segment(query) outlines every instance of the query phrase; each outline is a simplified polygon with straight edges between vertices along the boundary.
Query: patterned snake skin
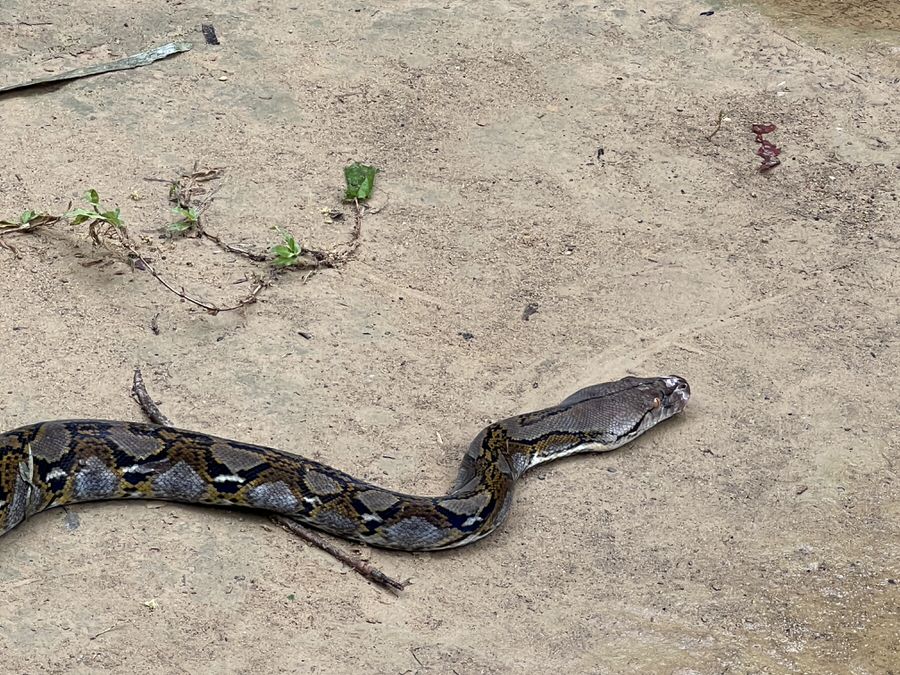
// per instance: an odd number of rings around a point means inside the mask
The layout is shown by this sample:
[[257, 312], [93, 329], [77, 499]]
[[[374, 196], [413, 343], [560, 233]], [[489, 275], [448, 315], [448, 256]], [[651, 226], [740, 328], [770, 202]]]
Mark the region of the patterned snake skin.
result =
[[628, 378], [582, 389], [556, 406], [499, 421], [480, 431], [465, 456], [454, 488], [445, 497], [412, 496], [368, 484], [321, 463], [273, 449], [157, 425], [119, 421], [76, 420], [43, 422], [0, 434], [0, 535], [10, 530], [31, 515], [53, 507], [87, 501], [133, 498], [245, 507], [279, 513], [331, 534], [381, 547], [412, 551], [436, 550], [460, 546], [487, 536], [503, 522], [509, 510], [515, 482], [532, 466], [579, 452], [613, 450], [683, 409], [690, 396], [689, 384], [680, 377]]

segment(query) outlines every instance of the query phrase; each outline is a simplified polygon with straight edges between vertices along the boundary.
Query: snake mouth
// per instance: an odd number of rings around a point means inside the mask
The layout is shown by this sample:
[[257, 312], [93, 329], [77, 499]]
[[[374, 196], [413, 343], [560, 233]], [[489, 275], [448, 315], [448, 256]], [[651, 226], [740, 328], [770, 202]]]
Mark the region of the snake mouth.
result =
[[691, 393], [690, 386], [686, 380], [679, 376], [672, 375], [667, 377], [662, 378], [666, 386], [666, 390], [663, 405], [673, 415], [684, 409], [690, 399]]

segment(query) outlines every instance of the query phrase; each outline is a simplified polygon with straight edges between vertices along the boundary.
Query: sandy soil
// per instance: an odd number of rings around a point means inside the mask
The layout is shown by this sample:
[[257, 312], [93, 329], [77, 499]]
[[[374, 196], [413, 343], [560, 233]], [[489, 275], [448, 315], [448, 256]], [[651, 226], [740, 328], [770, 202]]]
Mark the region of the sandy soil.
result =
[[[195, 50], [145, 68], [0, 99], [0, 218], [31, 208], [59, 212], [91, 186], [116, 204], [160, 271], [216, 303], [240, 297], [253, 264], [198, 240], [161, 241], [158, 229], [170, 219], [165, 187], [143, 177], [176, 175], [195, 161], [227, 167], [228, 177], [207, 215], [207, 227], [230, 241], [261, 249], [275, 244], [275, 224], [320, 247], [347, 240], [349, 223], [328, 223], [320, 210], [339, 206], [343, 165], [361, 159], [382, 168], [359, 257], [340, 271], [282, 278], [249, 309], [211, 316], [177, 300], [150, 277], [91, 247], [82, 229], [67, 226], [15, 240], [21, 259], [0, 249], [0, 427], [66, 417], [140, 418], [128, 392], [132, 367], [139, 365], [167, 413], [184, 426], [300, 452], [388, 486], [426, 493], [446, 490], [464, 446], [489, 420], [556, 402], [581, 385], [634, 374], [683, 374], [696, 392], [687, 412], [619, 452], [558, 462], [527, 477], [505, 529], [472, 547], [434, 556], [362, 550], [364, 556], [413, 585], [395, 599], [255, 515], [166, 504], [102, 504], [44, 513], [3, 538], [0, 548], [0, 671], [12, 673], [160, 672], [597, 673], [886, 673], [900, 662], [900, 451], [897, 428], [900, 300], [898, 47], [881, 36], [825, 45], [744, 5], [732, 8], [674, 1], [617, 3], [237, 2], [43, 3], [7, 0], [0, 11], [0, 85], [122, 56], [174, 39], [195, 39]], [[774, 122], [783, 165], [760, 175], [751, 123]], [[214, 23], [223, 44], [208, 48], [196, 30], [201, 22]], [[721, 110], [722, 129], [708, 141]]]

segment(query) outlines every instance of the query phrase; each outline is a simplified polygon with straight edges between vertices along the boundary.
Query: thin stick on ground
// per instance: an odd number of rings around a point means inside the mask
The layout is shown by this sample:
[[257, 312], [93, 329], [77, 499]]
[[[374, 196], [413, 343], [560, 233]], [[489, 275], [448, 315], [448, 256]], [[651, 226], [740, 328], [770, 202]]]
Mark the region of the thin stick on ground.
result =
[[357, 252], [361, 244], [362, 224], [362, 220], [363, 208], [356, 198], [353, 202], [354, 208], [354, 227], [351, 233], [350, 241], [337, 245], [328, 251], [324, 251], [313, 249], [307, 249], [307, 252], [311, 253], [319, 265], [333, 268], [345, 263]]
[[[212, 198], [221, 186], [209, 190], [201, 184], [221, 179], [224, 175], [225, 167], [214, 167], [207, 169], [199, 170], [199, 161], [195, 161], [191, 173], [181, 175], [179, 179], [172, 180], [163, 178], [148, 177], [144, 180], [155, 182], [161, 182], [169, 185], [169, 196], [170, 202], [179, 207], [185, 209], [193, 207], [201, 211], [207, 208]], [[196, 198], [201, 196], [204, 197], [197, 203]]]
[[319, 535], [293, 520], [287, 517], [279, 515], [273, 515], [270, 519], [284, 529], [326, 552], [350, 567], [368, 580], [393, 592], [403, 591], [407, 584], [396, 580], [388, 576], [372, 565], [358, 558], [349, 555], [333, 545]]
[[255, 262], [267, 262], [271, 259], [269, 255], [252, 252], [225, 242], [216, 235], [212, 234], [202, 227], [197, 231], [204, 237], [208, 239], [227, 252], [239, 255]]
[[[388, 576], [372, 565], [338, 548], [326, 540], [320, 535], [288, 517], [277, 514], [270, 517], [273, 522], [301, 539], [331, 555], [371, 582], [393, 593], [401, 592], [408, 583], [398, 581]], [[140, 369], [136, 367], [134, 374], [132, 393], [146, 416], [152, 423], [166, 426], [174, 426], [168, 417], [164, 415], [147, 391]]]
[[163, 426], [173, 426], [172, 422], [165, 416], [147, 392], [140, 369], [136, 368], [134, 372], [132, 392], [146, 417], [153, 423]]
[[205, 227], [203, 215], [209, 207], [214, 196], [222, 188], [221, 183], [211, 188], [207, 188], [202, 184], [223, 179], [225, 172], [225, 167], [215, 167], [199, 170], [199, 161], [195, 161], [192, 171], [174, 180], [148, 177], [144, 180], [166, 183], [169, 187], [169, 200], [176, 208], [184, 210], [192, 209], [197, 213], [193, 229], [197, 236], [208, 239], [227, 252], [239, 255], [255, 262], [269, 262], [271, 258], [268, 254], [257, 253], [225, 242], [218, 236], [209, 232]]
[[122, 624], [117, 624], [105, 629], [98, 632], [88, 637], [92, 641], [108, 633], [124, 627], [127, 624], [121, 623]]
[[29, 211], [23, 214], [19, 222], [0, 220], [0, 247], [8, 250], [13, 253], [16, 257], [21, 257], [18, 250], [11, 244], [5, 241], [5, 236], [9, 234], [18, 233], [26, 233], [34, 231], [41, 227], [51, 226], [63, 219], [62, 216], [55, 216], [47, 214], [39, 214]]
[[158, 273], [151, 263], [144, 257], [130, 241], [122, 228], [113, 228], [121, 244], [135, 260], [140, 261], [141, 265], [160, 283], [171, 292], [184, 300], [204, 309], [213, 315], [223, 312], [236, 310], [256, 302], [260, 292], [269, 285], [266, 280], [258, 278], [252, 291], [233, 305], [222, 307], [203, 301], [189, 295], [182, 286], [179, 290]]
[[[192, 171], [181, 175], [178, 179], [146, 178], [146, 180], [166, 183], [169, 187], [169, 200], [177, 208], [183, 210], [193, 210], [196, 215], [191, 228], [196, 236], [208, 239], [227, 252], [239, 255], [255, 262], [273, 262], [271, 255], [254, 252], [228, 243], [206, 229], [203, 216], [221, 185], [208, 189], [202, 184], [223, 179], [225, 167], [215, 167], [207, 169], [199, 169], [199, 162], [195, 161]], [[359, 249], [361, 242], [362, 217], [364, 210], [358, 199], [354, 199], [354, 226], [349, 242], [336, 245], [330, 249], [309, 248], [304, 246], [302, 250], [303, 255], [288, 267], [291, 271], [314, 272], [322, 268], [336, 268], [348, 261]]]
[[310, 278], [314, 273], [323, 268], [337, 268], [348, 262], [357, 252], [361, 246], [362, 218], [364, 211], [358, 200], [354, 199], [354, 224], [350, 240], [344, 243], [338, 244], [327, 250], [303, 247], [302, 252], [306, 259], [292, 264], [289, 269], [295, 271], [308, 272], [304, 281]]
[[224, 311], [232, 311], [256, 302], [258, 294], [271, 283], [260, 277], [254, 277], [255, 285], [249, 293], [232, 305], [223, 307], [203, 301], [188, 294], [183, 287], [177, 288], [163, 277], [137, 248], [129, 236], [120, 215], [120, 209], [101, 211], [99, 194], [93, 189], [86, 195], [90, 208], [79, 208], [60, 216], [54, 216], [26, 211], [20, 218], [20, 222], [0, 221], [0, 245], [18, 254], [14, 248], [2, 241], [2, 235], [12, 232], [28, 232], [43, 226], [51, 225], [68, 217], [75, 226], [87, 222], [89, 236], [96, 246], [105, 246], [105, 241], [114, 236], [129, 255], [129, 259], [133, 266], [139, 269], [149, 271], [153, 277], [167, 289], [184, 300], [202, 308], [214, 315]]
[[237, 301], [234, 305], [222, 307], [208, 303], [188, 295], [183, 287], [179, 290], [165, 280], [141, 254], [131, 246], [124, 244], [126, 248], [133, 257], [141, 262], [146, 269], [155, 278], [167, 289], [184, 300], [204, 309], [213, 315], [227, 311], [233, 311], [245, 306], [255, 303], [260, 292], [267, 285], [265, 281], [258, 279], [256, 285], [248, 295]]
[[[324, 252], [321, 263], [325, 266], [330, 267], [335, 267], [346, 262], [354, 255], [356, 254], [361, 244], [362, 224], [363, 206], [362, 208], [357, 198], [353, 200], [354, 210], [354, 227], [352, 232], [350, 241], [344, 244], [336, 246], [328, 252]], [[323, 253], [318, 251], [312, 251], [315, 254]]]
[[716, 125], [714, 129], [711, 133], [706, 136], [706, 140], [711, 141], [714, 136], [721, 130], [721, 126], [724, 119], [725, 111], [721, 109], [718, 114]]

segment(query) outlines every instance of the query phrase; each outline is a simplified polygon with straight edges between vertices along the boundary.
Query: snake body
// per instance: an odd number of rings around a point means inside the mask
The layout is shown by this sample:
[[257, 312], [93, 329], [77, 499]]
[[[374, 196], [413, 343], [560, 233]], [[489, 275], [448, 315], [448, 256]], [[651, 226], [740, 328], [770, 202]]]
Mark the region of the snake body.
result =
[[438, 550], [460, 546], [481, 539], [498, 528], [508, 513], [516, 481], [529, 469], [541, 463], [580, 452], [613, 450], [683, 409], [691, 393], [683, 378], [675, 377], [629, 378], [584, 388], [553, 407], [512, 417], [489, 425], [473, 440], [464, 458], [454, 488], [442, 497], [413, 496], [372, 485], [321, 463], [275, 449], [163, 426], [122, 421], [70, 420], [41, 422], [0, 434], [0, 536], [31, 516], [52, 507], [88, 501], [136, 498], [243, 507], [279, 513], [331, 534], [381, 547], [410, 551]]

